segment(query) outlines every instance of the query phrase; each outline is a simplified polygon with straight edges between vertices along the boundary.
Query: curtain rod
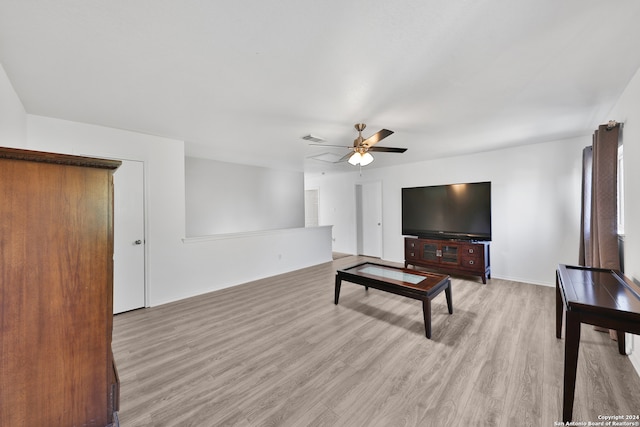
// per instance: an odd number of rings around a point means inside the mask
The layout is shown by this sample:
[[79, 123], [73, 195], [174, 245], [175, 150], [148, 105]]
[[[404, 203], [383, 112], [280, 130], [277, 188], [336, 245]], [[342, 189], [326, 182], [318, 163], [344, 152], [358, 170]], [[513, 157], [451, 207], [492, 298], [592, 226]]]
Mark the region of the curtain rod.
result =
[[620, 123], [614, 120], [609, 120], [607, 124], [607, 130], [610, 130], [614, 128], [619, 124], [621, 127], [622, 125], [622, 123]]

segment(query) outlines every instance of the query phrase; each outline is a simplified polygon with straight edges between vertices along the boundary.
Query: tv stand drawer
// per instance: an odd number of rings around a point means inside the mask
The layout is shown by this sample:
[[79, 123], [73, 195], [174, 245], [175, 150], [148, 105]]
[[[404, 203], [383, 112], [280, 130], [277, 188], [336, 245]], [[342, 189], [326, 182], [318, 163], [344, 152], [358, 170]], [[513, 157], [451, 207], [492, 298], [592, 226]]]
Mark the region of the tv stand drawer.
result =
[[480, 265], [481, 265], [481, 261], [482, 261], [480, 257], [476, 257], [462, 256], [461, 266], [466, 268], [475, 269]]

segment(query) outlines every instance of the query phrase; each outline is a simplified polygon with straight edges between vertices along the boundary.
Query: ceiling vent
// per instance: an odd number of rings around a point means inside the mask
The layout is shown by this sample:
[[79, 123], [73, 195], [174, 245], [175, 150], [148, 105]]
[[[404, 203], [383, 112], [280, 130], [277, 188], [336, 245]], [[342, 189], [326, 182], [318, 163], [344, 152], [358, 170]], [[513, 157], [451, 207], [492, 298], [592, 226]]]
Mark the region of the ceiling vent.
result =
[[315, 143], [324, 142], [325, 140], [323, 138], [310, 134], [303, 137], [302, 138], [303, 140], [310, 141]]

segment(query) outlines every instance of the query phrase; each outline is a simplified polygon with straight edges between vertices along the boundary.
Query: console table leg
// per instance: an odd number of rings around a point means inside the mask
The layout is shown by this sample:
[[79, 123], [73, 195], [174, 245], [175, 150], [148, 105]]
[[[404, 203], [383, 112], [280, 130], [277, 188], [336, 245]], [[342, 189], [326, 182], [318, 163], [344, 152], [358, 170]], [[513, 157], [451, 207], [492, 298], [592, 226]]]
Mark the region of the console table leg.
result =
[[617, 338], [619, 350], [620, 355], [626, 355], [626, 349], [625, 332], [618, 329], [617, 334]]
[[334, 304], [338, 304], [340, 292], [341, 284], [341, 280], [336, 274], [335, 285], [335, 291]]
[[447, 303], [449, 315], [453, 313], [452, 296], [451, 288], [451, 284], [450, 281], [448, 285], [445, 289], [445, 292]]
[[426, 337], [430, 339], [431, 337], [431, 301], [430, 299], [422, 300], [423, 304], [423, 311]]
[[561, 338], [564, 309], [564, 304], [561, 295], [559, 285], [556, 278], [556, 336], [559, 340]]
[[572, 415], [575, 392], [575, 387], [581, 327], [579, 315], [567, 310], [566, 317], [565, 359], [564, 374], [563, 409], [563, 421], [568, 422], [572, 420]]

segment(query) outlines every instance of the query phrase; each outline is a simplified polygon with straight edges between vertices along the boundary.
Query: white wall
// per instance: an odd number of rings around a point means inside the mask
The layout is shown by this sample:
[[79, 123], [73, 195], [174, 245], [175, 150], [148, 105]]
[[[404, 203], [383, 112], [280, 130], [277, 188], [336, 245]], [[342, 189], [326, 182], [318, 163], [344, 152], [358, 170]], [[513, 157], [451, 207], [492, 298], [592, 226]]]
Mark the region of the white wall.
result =
[[184, 143], [180, 141], [115, 129], [38, 116], [29, 115], [27, 121], [27, 144], [22, 148], [73, 154], [144, 161], [145, 167], [147, 286], [147, 305], [153, 306], [208, 292], [252, 280], [301, 268], [331, 260], [330, 228], [304, 229], [295, 233], [285, 230], [267, 234], [225, 236], [227, 238], [193, 242], [185, 241], [185, 198]]
[[244, 235], [221, 236], [217, 239], [201, 241], [185, 240], [185, 196], [184, 143], [180, 141], [132, 132], [27, 114], [11, 83], [0, 64], [0, 146], [73, 154], [141, 161], [145, 163], [147, 305], [154, 306], [256, 279], [286, 272], [331, 260], [330, 227], [288, 230]]
[[403, 237], [401, 231], [401, 187], [484, 181], [492, 181], [492, 228], [491, 261], [492, 277], [552, 286], [555, 282], [555, 271], [559, 263], [576, 264], [578, 256], [581, 174], [581, 152], [591, 141], [590, 135], [585, 137], [512, 148], [477, 154], [377, 169], [364, 169], [360, 177], [358, 172], [327, 175], [307, 175], [305, 182], [306, 188], [318, 188], [320, 196], [319, 211], [321, 224], [334, 224], [334, 250], [338, 252], [356, 253], [355, 216], [355, 185], [360, 182], [379, 181], [383, 182], [383, 259], [400, 262], [404, 260]]
[[206, 159], [186, 157], [185, 164], [186, 208], [186, 236], [199, 236], [254, 231], [304, 227], [304, 176], [302, 172], [285, 171], [247, 165], [242, 165]]
[[28, 149], [101, 157], [142, 161], [145, 165], [147, 279], [148, 287], [148, 305], [155, 305], [179, 296], [176, 285], [188, 286], [179, 263], [184, 232], [184, 153], [183, 142], [175, 140], [98, 126], [38, 116], [28, 115]]
[[331, 226], [321, 227], [295, 228], [199, 237], [185, 239], [184, 254], [190, 267], [189, 272], [190, 291], [195, 295], [209, 291], [213, 282], [221, 282], [229, 286], [279, 274], [291, 270], [331, 261]]
[[[603, 123], [610, 119], [624, 123], [622, 131], [622, 139], [624, 148], [625, 212], [625, 255], [624, 259], [625, 275], [640, 285], [640, 138], [640, 69], [633, 78], [616, 105], [607, 118], [603, 118]], [[633, 336], [629, 335], [628, 346], [632, 348], [631, 359], [636, 369], [640, 374], [640, 336]]]
[[305, 189], [318, 189], [318, 217], [319, 225], [333, 225], [332, 231], [333, 251], [356, 254], [357, 225], [356, 212], [356, 180], [355, 175], [347, 173], [319, 175], [305, 175]]
[[11, 147], [19, 147], [24, 145], [26, 141], [27, 127], [27, 116], [24, 108], [19, 98], [11, 84], [1, 64], [0, 65], [0, 146]]

